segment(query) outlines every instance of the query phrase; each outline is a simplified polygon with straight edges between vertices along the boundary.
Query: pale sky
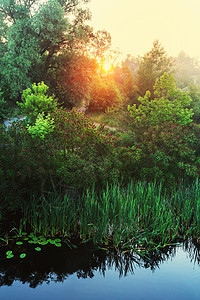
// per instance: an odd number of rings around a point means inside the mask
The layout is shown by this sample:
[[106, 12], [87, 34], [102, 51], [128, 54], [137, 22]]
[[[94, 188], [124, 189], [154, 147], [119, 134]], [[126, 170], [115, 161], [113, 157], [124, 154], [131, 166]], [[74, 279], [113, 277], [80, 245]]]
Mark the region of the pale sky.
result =
[[92, 20], [89, 24], [93, 27], [95, 31], [104, 29], [110, 33], [112, 38], [112, 44], [113, 48], [118, 48], [122, 51], [124, 55], [130, 54], [134, 56], [142, 55], [151, 49], [155, 39], [158, 39], [169, 55], [177, 56], [179, 52], [183, 50], [187, 54], [192, 57], [200, 58], [200, 0], [91, 0], [91, 2], [87, 5], [92, 14]]

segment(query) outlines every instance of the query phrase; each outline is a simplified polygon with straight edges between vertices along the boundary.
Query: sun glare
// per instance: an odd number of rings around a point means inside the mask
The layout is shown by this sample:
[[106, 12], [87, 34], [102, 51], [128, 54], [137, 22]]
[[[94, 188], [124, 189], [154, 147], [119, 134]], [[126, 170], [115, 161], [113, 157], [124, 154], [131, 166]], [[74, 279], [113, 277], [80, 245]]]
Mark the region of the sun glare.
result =
[[104, 61], [102, 65], [102, 69], [106, 72], [107, 72], [111, 71], [113, 67], [113, 63], [109, 62], [111, 61], [105, 60], [107, 61]]

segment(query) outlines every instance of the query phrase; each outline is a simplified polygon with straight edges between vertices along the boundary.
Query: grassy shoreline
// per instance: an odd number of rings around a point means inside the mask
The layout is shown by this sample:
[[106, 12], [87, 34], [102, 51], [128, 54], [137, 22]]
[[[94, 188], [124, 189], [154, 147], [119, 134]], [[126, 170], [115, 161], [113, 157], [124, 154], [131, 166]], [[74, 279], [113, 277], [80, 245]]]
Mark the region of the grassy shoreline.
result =
[[[25, 201], [21, 209], [21, 216], [17, 215], [18, 221], [19, 234], [23, 231], [32, 231], [36, 235], [42, 235], [48, 237], [55, 237], [62, 236], [65, 241], [78, 240], [82, 242], [92, 241], [96, 245], [100, 245], [106, 249], [110, 247], [126, 250], [148, 250], [161, 248], [179, 240], [184, 240], [191, 237], [197, 240], [200, 238], [200, 184], [198, 180], [192, 184], [175, 189], [168, 194], [161, 184], [141, 182], [136, 183], [132, 182], [125, 187], [121, 187], [118, 183], [107, 185], [106, 189], [96, 192], [94, 187], [85, 191], [82, 195], [75, 199], [69, 195], [62, 196], [53, 194], [46, 197], [34, 198], [29, 203]], [[3, 217], [2, 221], [6, 222]]]

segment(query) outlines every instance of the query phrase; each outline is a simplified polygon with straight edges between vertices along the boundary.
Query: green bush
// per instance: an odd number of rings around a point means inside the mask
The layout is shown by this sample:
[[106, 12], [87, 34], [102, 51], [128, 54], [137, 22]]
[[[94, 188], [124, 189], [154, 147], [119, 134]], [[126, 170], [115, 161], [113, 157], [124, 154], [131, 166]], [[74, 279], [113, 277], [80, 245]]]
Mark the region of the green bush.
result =
[[17, 104], [21, 107], [22, 111], [23, 114], [28, 116], [29, 123], [35, 123], [35, 121], [38, 115], [42, 113], [46, 115], [56, 109], [58, 104], [54, 96], [50, 96], [46, 95], [47, 91], [48, 91], [49, 87], [42, 82], [41, 83], [35, 84], [35, 83], [32, 85], [32, 89], [29, 88], [23, 91], [22, 98], [22, 103], [17, 102]]
[[[63, 179], [66, 178], [66, 174], [69, 174], [68, 177], [73, 185], [85, 187], [89, 184], [96, 182], [100, 185], [104, 184], [108, 181], [112, 181], [118, 177], [117, 162], [117, 158], [115, 154], [115, 150], [107, 135], [98, 131], [92, 121], [82, 113], [75, 110], [70, 111], [64, 110], [55, 110], [51, 117], [54, 119], [54, 124], [55, 128], [52, 134], [53, 141], [52, 142], [56, 148], [60, 150], [59, 154], [62, 161], [61, 167], [59, 170], [63, 175]], [[69, 182], [66, 179], [63, 181]]]
[[10, 208], [15, 209], [23, 199], [29, 200], [32, 194], [39, 196], [46, 192], [55, 191], [60, 191], [63, 186], [78, 189], [83, 189], [91, 185], [95, 182], [102, 186], [108, 181], [112, 181], [118, 178], [117, 162], [114, 148], [107, 137], [102, 133], [98, 132], [92, 122], [81, 113], [76, 111], [55, 110], [51, 115], [51, 120], [54, 120], [53, 130], [49, 131], [44, 138], [32, 133], [27, 126], [26, 122], [22, 122], [14, 123], [7, 131], [2, 127], [0, 133], [1, 144], [0, 153], [2, 158], [0, 168], [0, 194], [2, 201], [9, 203]]
[[[192, 122], [192, 118], [193, 112], [188, 107], [191, 101], [189, 95], [175, 88], [174, 77], [165, 73], [161, 78], [157, 80], [154, 89], [154, 93], [158, 98], [150, 100], [150, 93], [147, 91], [145, 96], [139, 98], [141, 105], [137, 108], [135, 105], [128, 108], [130, 113], [129, 120], [129, 127], [131, 134], [129, 132], [129, 143], [126, 147], [121, 149], [122, 153], [120, 154], [121, 158], [125, 157], [123, 165], [126, 165], [132, 178], [136, 173], [138, 178], [145, 178], [149, 180], [155, 179], [160, 180], [160, 179], [172, 182], [185, 176], [194, 177], [199, 177], [200, 160], [199, 155], [200, 127]], [[125, 163], [130, 160], [130, 167]], [[125, 134], [123, 139], [125, 143]]]
[[7, 113], [8, 109], [6, 105], [6, 101], [3, 99], [2, 94], [0, 91], [0, 122], [5, 118]]
[[96, 80], [98, 81], [94, 81], [91, 87], [90, 92], [90, 100], [88, 110], [91, 112], [104, 112], [110, 107], [114, 107], [118, 106], [121, 101], [121, 96], [118, 88], [114, 82], [112, 81], [108, 81]]

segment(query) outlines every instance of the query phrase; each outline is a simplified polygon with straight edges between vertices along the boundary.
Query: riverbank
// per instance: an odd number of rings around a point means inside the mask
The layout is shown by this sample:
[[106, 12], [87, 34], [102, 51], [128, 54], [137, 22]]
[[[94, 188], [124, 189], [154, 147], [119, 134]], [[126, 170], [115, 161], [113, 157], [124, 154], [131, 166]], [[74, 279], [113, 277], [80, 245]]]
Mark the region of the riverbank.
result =
[[[7, 220], [3, 210], [1, 224], [7, 223], [7, 232], [1, 235], [1, 243], [6, 244], [10, 239], [17, 238], [17, 241], [21, 242], [31, 234], [29, 238], [39, 245], [44, 241], [44, 245], [49, 243], [56, 244], [61, 242], [52, 242], [57, 238], [61, 238], [62, 242], [68, 241], [69, 247], [77, 242], [82, 243], [92, 242], [96, 246], [106, 249], [122, 249], [128, 251], [133, 249], [139, 252], [162, 248], [179, 240], [185, 240], [191, 237], [198, 240], [200, 236], [200, 183], [197, 181], [187, 186], [183, 186], [168, 192], [161, 184], [157, 184], [142, 182], [132, 182], [125, 187], [116, 184], [108, 185], [107, 188], [97, 192], [94, 188], [88, 189], [76, 199], [69, 194], [64, 196], [56, 194], [51, 194], [43, 196], [38, 199], [33, 198], [30, 202], [25, 201], [18, 212], [12, 220]], [[5, 236], [7, 236], [7, 242]]]

